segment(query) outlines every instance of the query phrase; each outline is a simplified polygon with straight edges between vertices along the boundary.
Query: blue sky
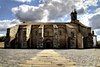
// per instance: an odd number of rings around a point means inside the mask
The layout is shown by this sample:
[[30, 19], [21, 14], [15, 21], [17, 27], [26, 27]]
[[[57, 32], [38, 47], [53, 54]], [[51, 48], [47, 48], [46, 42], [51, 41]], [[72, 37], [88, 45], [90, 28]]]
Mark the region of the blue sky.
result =
[[[0, 0], [0, 20], [11, 20], [16, 19], [16, 17], [11, 10], [12, 8], [17, 7], [24, 4], [32, 6], [39, 6], [39, 4], [43, 4], [43, 1], [48, 1], [46, 0], [29, 0], [29, 3], [28, 0], [23, 1], [25, 0], [20, 1], [22, 0]], [[97, 4], [96, 2], [97, 6], [91, 5], [90, 7], [89, 5], [87, 9], [88, 13], [95, 13], [95, 10], [100, 7], [100, 1], [98, 0]], [[88, 0], [83, 0], [83, 2], [87, 1]], [[75, 0], [73, 0], [73, 1], [74, 1]], [[59, 22], [59, 19], [58, 20]], [[68, 19], [67, 18], [67, 20], [68, 20]], [[66, 20], [65, 19], [65, 21], [66, 21]]]
[[92, 28], [92, 30], [94, 30], [96, 35], [98, 35], [98, 39], [100, 40], [100, 21], [99, 23], [100, 19], [99, 20], [100, 16], [100, 0], [0, 0], [0, 35], [4, 35], [6, 34], [6, 30], [7, 28], [15, 25], [23, 21], [38, 21], [36, 22], [40, 21], [45, 22], [49, 21], [58, 22], [66, 22], [70, 21], [70, 12], [75, 8], [77, 10], [78, 14], [78, 18], [81, 22], [87, 26], [91, 26]]
[[20, 2], [12, 0], [0, 0], [0, 20], [11, 20], [16, 18], [12, 12], [11, 9], [14, 7], [21, 6], [19, 5], [25, 4], [34, 6], [38, 6], [41, 2], [38, 1], [40, 0], [33, 0], [30, 2]]

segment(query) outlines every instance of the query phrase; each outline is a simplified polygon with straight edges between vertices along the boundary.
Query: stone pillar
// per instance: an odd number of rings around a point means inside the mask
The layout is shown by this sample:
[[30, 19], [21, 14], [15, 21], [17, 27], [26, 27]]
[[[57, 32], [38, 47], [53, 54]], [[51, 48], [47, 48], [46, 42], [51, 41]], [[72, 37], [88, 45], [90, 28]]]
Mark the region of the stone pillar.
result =
[[76, 42], [75, 38], [69, 37], [68, 41], [69, 39], [69, 48], [76, 48]]
[[54, 32], [54, 37], [52, 38], [54, 38], [53, 42], [53, 46], [54, 48], [58, 48], [59, 47], [58, 40], [58, 29], [57, 25], [54, 24], [53, 26]]
[[37, 43], [38, 42], [37, 44], [37, 48], [43, 48], [43, 44], [44, 34], [44, 25], [40, 25], [39, 27], [39, 31], [38, 34], [39, 32], [38, 37], [37, 41], [38, 39]]
[[77, 33], [77, 48], [83, 48], [83, 37], [81, 33]]
[[68, 34], [66, 32], [66, 48], [68, 48]]
[[10, 29], [8, 27], [6, 35], [5, 45], [4, 48], [10, 48], [11, 47], [10, 42]]
[[76, 48], [76, 35], [74, 31], [73, 32], [72, 30], [71, 35], [68, 39], [68, 44], [69, 42], [68, 46], [69, 44], [69, 48]]
[[93, 37], [90, 32], [87, 37], [84, 37], [84, 48], [92, 48], [93, 46]]
[[43, 45], [44, 37], [44, 25], [42, 25], [42, 47], [43, 49]]
[[96, 47], [97, 45], [97, 37], [94, 33], [94, 31], [92, 31], [93, 41], [93, 47]]
[[27, 44], [26, 37], [27, 39], [26, 34], [26, 28], [20, 27], [20, 29], [18, 33], [18, 48], [27, 48]]
[[22, 48], [27, 48], [27, 40], [26, 42], [27, 39], [26, 34], [27, 36], [26, 29], [27, 28], [23, 28], [22, 35]]

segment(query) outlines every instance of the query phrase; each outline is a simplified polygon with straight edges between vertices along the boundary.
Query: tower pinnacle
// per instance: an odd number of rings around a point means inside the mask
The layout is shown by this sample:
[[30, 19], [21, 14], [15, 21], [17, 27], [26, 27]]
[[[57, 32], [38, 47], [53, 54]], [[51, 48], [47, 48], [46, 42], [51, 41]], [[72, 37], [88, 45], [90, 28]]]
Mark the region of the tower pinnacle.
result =
[[77, 12], [75, 8], [74, 11], [71, 12], [71, 21], [73, 21], [77, 20]]

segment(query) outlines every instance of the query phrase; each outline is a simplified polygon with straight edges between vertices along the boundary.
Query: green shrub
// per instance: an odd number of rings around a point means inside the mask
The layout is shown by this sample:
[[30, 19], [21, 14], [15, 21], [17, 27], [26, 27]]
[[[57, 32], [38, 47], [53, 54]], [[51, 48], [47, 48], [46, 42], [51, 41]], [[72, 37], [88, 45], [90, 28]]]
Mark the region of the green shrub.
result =
[[0, 42], [4, 42], [6, 38], [6, 36], [0, 36]]

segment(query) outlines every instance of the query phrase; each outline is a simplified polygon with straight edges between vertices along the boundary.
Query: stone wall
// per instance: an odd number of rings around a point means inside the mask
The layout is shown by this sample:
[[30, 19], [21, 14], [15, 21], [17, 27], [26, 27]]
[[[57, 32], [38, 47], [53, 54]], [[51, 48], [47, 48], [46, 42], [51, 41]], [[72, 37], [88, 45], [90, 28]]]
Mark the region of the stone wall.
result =
[[7, 36], [6, 37], [5, 48], [15, 48], [16, 45], [17, 47], [16, 41], [17, 43], [17, 39], [16, 39], [19, 26], [15, 26], [7, 29], [7, 35], [6, 33]]
[[[92, 40], [88, 41], [88, 38], [90, 38], [90, 36], [86, 34], [91, 33], [91, 28], [84, 27], [76, 24], [74, 23], [69, 24], [71, 23], [68, 24], [39, 24], [29, 25], [31, 24], [27, 25], [21, 25], [14, 27], [8, 29], [7, 32], [7, 38], [5, 43], [7, 44], [4, 46], [11, 45], [8, 47], [13, 48], [84, 48], [84, 44], [86, 41], [86, 44], [90, 44], [87, 46], [92, 47]], [[83, 39], [86, 38], [86, 40]]]
[[21, 26], [19, 27], [18, 36], [18, 42], [19, 48], [27, 48], [27, 39], [26, 34], [27, 36], [27, 30], [26, 26]]

